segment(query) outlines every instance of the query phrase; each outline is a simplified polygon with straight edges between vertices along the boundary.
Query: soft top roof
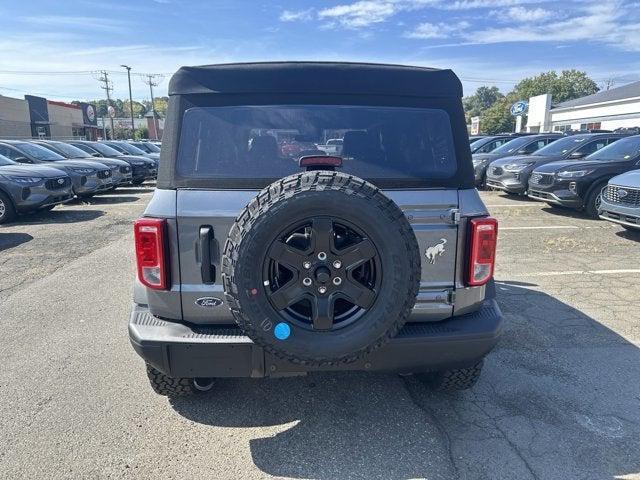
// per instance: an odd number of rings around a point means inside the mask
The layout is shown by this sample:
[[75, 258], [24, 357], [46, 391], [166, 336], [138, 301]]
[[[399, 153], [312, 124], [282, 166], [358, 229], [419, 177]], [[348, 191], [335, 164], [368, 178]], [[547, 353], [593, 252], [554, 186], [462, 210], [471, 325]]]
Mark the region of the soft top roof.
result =
[[456, 75], [449, 68], [445, 70], [421, 67], [364, 63], [326, 62], [264, 62], [262, 63], [240, 63], [187, 67], [182, 67], [173, 75], [169, 87], [169, 95], [208, 94], [292, 93], [304, 94], [309, 93], [377, 95], [431, 97], [462, 97], [462, 86]]

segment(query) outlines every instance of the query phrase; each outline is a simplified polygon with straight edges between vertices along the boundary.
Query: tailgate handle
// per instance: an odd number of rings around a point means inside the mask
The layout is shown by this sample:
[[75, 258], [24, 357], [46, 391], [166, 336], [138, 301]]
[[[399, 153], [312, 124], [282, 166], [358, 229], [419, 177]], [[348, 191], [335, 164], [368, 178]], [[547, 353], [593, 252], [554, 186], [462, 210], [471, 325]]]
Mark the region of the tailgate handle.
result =
[[211, 246], [214, 235], [213, 234], [213, 227], [206, 225], [208, 226], [201, 226], [199, 230], [199, 246], [201, 266], [201, 275], [203, 283], [208, 284], [214, 283], [215, 279], [215, 267], [211, 262]]

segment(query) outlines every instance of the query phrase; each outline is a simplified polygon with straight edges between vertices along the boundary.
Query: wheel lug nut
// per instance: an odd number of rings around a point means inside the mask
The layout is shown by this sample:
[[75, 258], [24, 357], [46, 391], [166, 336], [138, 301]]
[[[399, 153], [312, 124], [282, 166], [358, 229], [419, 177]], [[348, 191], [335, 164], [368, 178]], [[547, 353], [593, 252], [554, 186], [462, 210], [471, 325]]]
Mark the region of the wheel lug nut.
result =
[[340, 260], [335, 260], [333, 263], [333, 267], [337, 269], [341, 268], [342, 264]]
[[319, 252], [317, 256], [319, 260], [323, 261], [326, 260], [327, 256], [328, 255], [324, 252]]
[[[333, 280], [333, 284], [337, 286], [341, 284], [342, 283], [342, 279], [339, 277], [335, 277]], [[336, 268], [338, 268], [337, 266]]]
[[306, 269], [310, 269], [311, 267], [311, 262], [309, 261], [304, 261], [303, 263], [303, 267]]
[[312, 283], [312, 282], [311, 278], [307, 277], [303, 279], [303, 285], [307, 286], [307, 287], [311, 285]]
[[322, 294], [326, 293], [327, 289], [325, 286], [321, 286], [318, 288], [318, 292], [321, 294]]

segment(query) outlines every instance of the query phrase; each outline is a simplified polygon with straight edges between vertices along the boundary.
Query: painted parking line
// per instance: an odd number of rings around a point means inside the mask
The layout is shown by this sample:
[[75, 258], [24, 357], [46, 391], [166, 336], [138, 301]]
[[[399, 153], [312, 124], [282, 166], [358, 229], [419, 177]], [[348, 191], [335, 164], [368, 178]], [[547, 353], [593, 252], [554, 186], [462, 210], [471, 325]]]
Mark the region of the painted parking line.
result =
[[562, 276], [579, 275], [604, 275], [617, 274], [640, 273], [640, 269], [612, 269], [608, 270], [585, 270], [563, 271], [536, 272], [520, 273], [512, 274], [509, 276], [544, 277]]
[[574, 229], [589, 228], [593, 227], [583, 227], [572, 225], [554, 225], [550, 226], [548, 225], [546, 226], [529, 226], [507, 227], [499, 227], [497, 231], [522, 230], [527, 230], [548, 229]]
[[528, 207], [533, 206], [544, 207], [544, 205], [540, 202], [521, 202], [523, 203], [505, 204], [487, 204], [486, 207], [489, 208], [515, 207]]

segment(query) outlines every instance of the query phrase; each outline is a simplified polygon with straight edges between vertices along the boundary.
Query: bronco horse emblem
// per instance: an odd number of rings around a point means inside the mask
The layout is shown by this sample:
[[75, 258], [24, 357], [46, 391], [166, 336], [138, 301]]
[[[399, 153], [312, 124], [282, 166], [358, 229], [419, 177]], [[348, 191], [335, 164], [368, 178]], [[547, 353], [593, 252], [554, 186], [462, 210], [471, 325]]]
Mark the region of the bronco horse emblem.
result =
[[427, 248], [425, 252], [425, 256], [429, 261], [430, 264], [435, 264], [436, 258], [443, 255], [445, 251], [444, 247], [448, 240], [441, 238], [439, 243]]

